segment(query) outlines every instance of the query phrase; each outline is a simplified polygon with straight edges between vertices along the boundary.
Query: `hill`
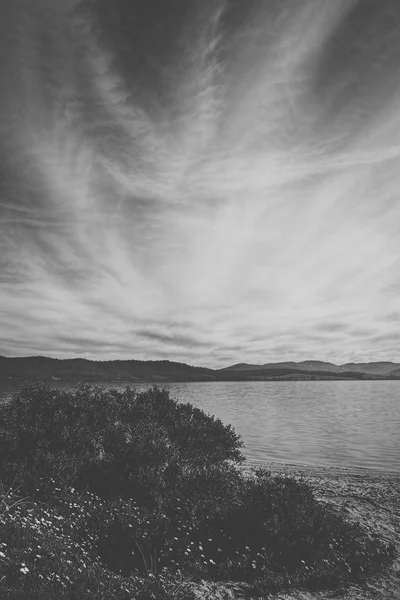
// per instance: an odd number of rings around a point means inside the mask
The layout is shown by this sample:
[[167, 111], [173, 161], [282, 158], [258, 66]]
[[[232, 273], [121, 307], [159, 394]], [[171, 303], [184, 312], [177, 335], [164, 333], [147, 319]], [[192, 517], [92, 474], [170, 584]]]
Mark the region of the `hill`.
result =
[[144, 361], [132, 360], [94, 361], [80, 358], [72, 359], [57, 359], [38, 356], [34, 357], [10, 358], [0, 357], [0, 380], [47, 381], [58, 381], [73, 382], [77, 381], [94, 382], [115, 382], [119, 381], [128, 382], [192, 381], [213, 380], [213, 371], [209, 369], [194, 367], [181, 363], [166, 361]]
[[367, 375], [396, 377], [400, 376], [400, 364], [392, 362], [351, 363], [347, 363], [340, 365], [328, 362], [307, 360], [309, 361], [293, 362], [267, 363], [262, 365], [258, 365], [242, 363], [224, 368], [222, 371], [252, 371], [263, 372], [280, 369], [289, 370], [293, 372], [304, 372], [340, 374], [353, 373]]
[[153, 383], [182, 382], [223, 381], [283, 380], [338, 379], [377, 379], [400, 378], [400, 364], [392, 363], [352, 363], [341, 365], [319, 361], [286, 362], [257, 365], [241, 363], [219, 370], [191, 366], [184, 363], [172, 362], [167, 360], [155, 361], [124, 360], [104, 361], [94, 361], [80, 358], [68, 359], [58, 359], [40, 356], [14, 358], [0, 357], [0, 381], [29, 382], [47, 381], [52, 382], [90, 382]]

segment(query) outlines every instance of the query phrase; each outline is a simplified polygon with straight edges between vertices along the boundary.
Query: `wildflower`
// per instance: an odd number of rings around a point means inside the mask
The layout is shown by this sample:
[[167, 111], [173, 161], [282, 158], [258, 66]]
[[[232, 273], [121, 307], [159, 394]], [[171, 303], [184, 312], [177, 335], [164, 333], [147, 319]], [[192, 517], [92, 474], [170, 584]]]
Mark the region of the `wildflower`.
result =
[[29, 569], [24, 565], [20, 568], [20, 572], [24, 574], [27, 574], [29, 571]]
[[6, 554], [1, 551], [0, 552], [0, 557], [5, 558], [6, 555], [4, 555]]

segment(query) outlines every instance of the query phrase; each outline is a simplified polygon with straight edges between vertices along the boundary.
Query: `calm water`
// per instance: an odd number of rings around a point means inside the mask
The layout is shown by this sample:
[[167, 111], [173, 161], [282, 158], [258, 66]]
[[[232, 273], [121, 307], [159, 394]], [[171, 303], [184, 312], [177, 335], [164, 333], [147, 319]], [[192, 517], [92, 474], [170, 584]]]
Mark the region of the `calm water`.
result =
[[[184, 402], [189, 402], [218, 417], [225, 423], [230, 423], [241, 436], [245, 444], [244, 452], [250, 464], [259, 466], [268, 461], [330, 466], [359, 467], [400, 471], [400, 381], [335, 381], [291, 382], [239, 382], [175, 383], [166, 385], [174, 398]], [[12, 387], [3, 386], [0, 390], [0, 398], [9, 395]], [[141, 389], [147, 389], [147, 385], [131, 386]]]

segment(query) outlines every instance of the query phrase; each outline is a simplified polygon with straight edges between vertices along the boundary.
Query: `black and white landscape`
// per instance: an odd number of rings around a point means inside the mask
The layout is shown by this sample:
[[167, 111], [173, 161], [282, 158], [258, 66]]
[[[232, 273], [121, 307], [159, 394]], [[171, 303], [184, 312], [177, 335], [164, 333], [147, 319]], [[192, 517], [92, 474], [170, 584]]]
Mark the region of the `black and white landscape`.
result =
[[0, 600], [252, 600], [256, 598], [393, 600], [400, 597], [400, 401], [400, 0], [0, 0]]

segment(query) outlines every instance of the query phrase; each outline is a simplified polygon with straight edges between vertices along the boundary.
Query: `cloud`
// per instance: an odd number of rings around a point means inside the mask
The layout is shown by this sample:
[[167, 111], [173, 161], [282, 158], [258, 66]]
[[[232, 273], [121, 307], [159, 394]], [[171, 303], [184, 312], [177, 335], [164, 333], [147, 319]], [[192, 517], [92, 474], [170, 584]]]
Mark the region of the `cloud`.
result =
[[318, 331], [322, 332], [331, 333], [336, 333], [345, 332], [348, 328], [348, 324], [339, 322], [326, 322], [324, 323], [318, 324], [315, 329]]
[[[400, 207], [398, 202], [400, 142], [399, 91], [394, 74], [399, 50], [396, 19], [400, 9], [390, 0], [378, 4], [342, 1], [258, 2], [172, 0], [168, 12], [160, 0], [95, 5], [94, 10], [82, 9], [80, 2], [51, 3], [22, 1], [0, 10], [1, 36], [0, 80], [5, 91], [0, 100], [0, 155], [1, 187], [0, 226], [0, 316], [2, 320], [1, 354], [45, 354], [59, 357], [77, 355], [95, 358], [171, 359], [207, 366], [223, 366], [228, 362], [259, 362], [315, 358], [345, 362], [354, 358], [400, 360], [399, 349], [390, 329], [398, 316]], [[371, 44], [367, 32], [375, 32]]]

